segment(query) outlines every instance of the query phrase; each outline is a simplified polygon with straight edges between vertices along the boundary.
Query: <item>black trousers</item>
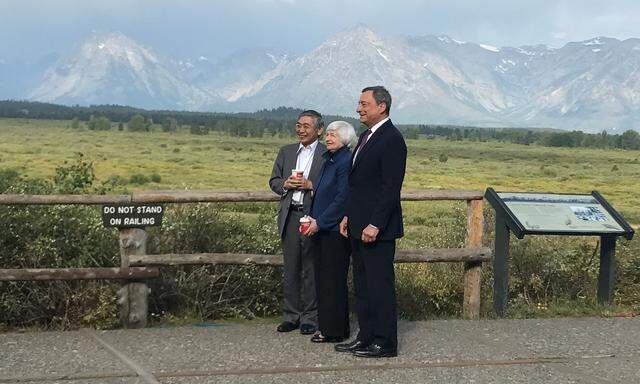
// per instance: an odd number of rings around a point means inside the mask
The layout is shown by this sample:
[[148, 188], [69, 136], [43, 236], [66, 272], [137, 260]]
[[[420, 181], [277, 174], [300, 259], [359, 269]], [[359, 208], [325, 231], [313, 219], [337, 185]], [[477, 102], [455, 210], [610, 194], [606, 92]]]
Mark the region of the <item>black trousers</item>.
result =
[[376, 241], [372, 243], [364, 243], [359, 239], [351, 239], [354, 287], [355, 291], [355, 308], [360, 329], [357, 339], [367, 343], [375, 343], [388, 348], [397, 348], [397, 312], [394, 269], [395, 241]]
[[318, 314], [318, 323], [320, 332], [327, 337], [335, 337], [348, 338], [350, 332], [349, 323], [347, 278], [349, 266], [350, 247], [349, 240], [343, 237], [336, 231], [320, 231], [312, 237], [312, 250], [314, 257], [315, 280]]

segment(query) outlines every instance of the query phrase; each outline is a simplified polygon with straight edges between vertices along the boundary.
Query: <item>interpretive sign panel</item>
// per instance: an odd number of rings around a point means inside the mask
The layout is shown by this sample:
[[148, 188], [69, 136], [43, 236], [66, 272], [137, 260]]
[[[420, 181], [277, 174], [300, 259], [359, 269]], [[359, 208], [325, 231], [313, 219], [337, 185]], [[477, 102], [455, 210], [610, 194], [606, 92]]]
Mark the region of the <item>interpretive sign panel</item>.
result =
[[497, 192], [490, 187], [485, 195], [494, 208], [502, 210], [506, 217], [510, 229], [520, 238], [525, 234], [547, 234], [602, 235], [610, 234], [623, 235], [628, 235], [634, 232], [624, 220], [599, 193], [595, 191], [590, 195], [545, 193], [531, 193]]
[[127, 205], [104, 205], [102, 208], [102, 215], [103, 225], [106, 227], [129, 228], [138, 228], [150, 226], [161, 226], [164, 209], [163, 205], [143, 205], [129, 204]]
[[521, 222], [526, 230], [533, 231], [539, 230], [550, 231], [585, 231], [619, 233], [625, 232], [621, 226], [592, 195], [570, 195], [526, 193], [498, 193], [498, 195]]
[[624, 219], [596, 190], [589, 195], [548, 193], [497, 192], [492, 188], [488, 188], [484, 196], [496, 211], [495, 222], [495, 242], [493, 267], [494, 279], [494, 288], [493, 303], [495, 312], [502, 317], [506, 314], [509, 295], [509, 245], [511, 232], [521, 239], [527, 234], [538, 235], [567, 235], [600, 236], [600, 262], [598, 282], [598, 301], [603, 304], [612, 304], [615, 290], [615, 249], [617, 237], [622, 236], [630, 240], [635, 232]]

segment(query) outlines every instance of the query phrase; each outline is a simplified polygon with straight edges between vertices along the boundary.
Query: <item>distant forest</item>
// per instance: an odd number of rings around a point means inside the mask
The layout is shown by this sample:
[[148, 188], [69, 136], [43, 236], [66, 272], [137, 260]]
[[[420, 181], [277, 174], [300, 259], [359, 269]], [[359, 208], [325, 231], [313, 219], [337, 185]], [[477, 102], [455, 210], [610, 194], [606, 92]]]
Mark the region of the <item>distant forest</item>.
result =
[[[213, 131], [241, 137], [262, 137], [266, 135], [293, 136], [292, 128], [301, 109], [282, 107], [249, 113], [217, 113], [157, 110], [147, 110], [118, 105], [78, 106], [64, 106], [55, 104], [25, 101], [6, 100], [0, 102], [0, 117], [40, 119], [71, 120], [73, 127], [79, 127], [81, 121], [90, 129], [100, 130], [111, 129], [114, 123], [120, 130], [149, 131], [154, 123], [160, 125], [164, 131], [173, 132], [184, 126], [188, 126], [191, 133], [203, 135]], [[637, 131], [629, 130], [621, 134], [610, 134], [604, 131], [600, 133], [592, 134], [579, 131], [564, 131], [534, 128], [488, 128], [432, 124], [400, 125], [400, 129], [407, 139], [433, 138], [438, 137], [450, 140], [481, 141], [500, 141], [526, 145], [538, 145], [554, 147], [584, 147], [610, 149], [640, 150], [640, 135]], [[357, 119], [328, 115], [324, 121], [345, 120], [359, 127]]]

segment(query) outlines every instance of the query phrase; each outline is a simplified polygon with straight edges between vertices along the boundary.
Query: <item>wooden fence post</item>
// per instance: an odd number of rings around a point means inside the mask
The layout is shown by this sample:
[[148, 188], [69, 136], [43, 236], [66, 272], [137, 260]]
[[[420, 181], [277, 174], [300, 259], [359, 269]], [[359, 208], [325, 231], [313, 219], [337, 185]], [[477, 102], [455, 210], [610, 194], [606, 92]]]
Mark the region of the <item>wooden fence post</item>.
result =
[[[125, 328], [143, 328], [147, 325], [148, 302], [148, 297], [150, 290], [145, 282], [141, 281], [126, 281], [118, 291], [118, 295], [119, 317], [122, 324]], [[132, 228], [123, 228], [119, 230], [119, 234], [121, 261], [121, 267], [126, 268], [130, 266], [129, 255], [142, 255], [146, 254], [146, 249], [147, 233], [144, 229]]]
[[[467, 319], [478, 319], [480, 314], [481, 292], [481, 280], [482, 262], [476, 261], [464, 262], [464, 289], [463, 312], [463, 317]], [[467, 200], [468, 207], [467, 212], [467, 224], [466, 247], [471, 248], [482, 247], [484, 223], [483, 210], [483, 200]]]

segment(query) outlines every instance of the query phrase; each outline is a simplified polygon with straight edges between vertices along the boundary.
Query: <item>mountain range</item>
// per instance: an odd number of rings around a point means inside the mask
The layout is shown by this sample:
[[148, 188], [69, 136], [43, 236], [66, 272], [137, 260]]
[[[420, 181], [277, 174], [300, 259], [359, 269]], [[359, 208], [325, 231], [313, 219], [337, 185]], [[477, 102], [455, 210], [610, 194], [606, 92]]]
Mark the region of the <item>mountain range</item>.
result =
[[361, 88], [371, 85], [384, 84], [393, 95], [392, 116], [399, 123], [435, 123], [482, 126], [516, 126], [578, 129], [588, 132], [640, 129], [640, 39], [633, 38], [622, 41], [613, 38], [599, 37], [554, 48], [542, 45], [498, 48], [490, 45], [459, 41], [446, 36], [383, 36], [367, 26], [360, 25], [335, 35], [311, 51], [296, 57], [283, 53], [259, 48], [239, 51], [226, 58], [211, 60], [204, 56], [185, 60], [165, 57], [119, 32], [95, 33], [86, 39], [72, 55], [50, 56], [30, 66], [20, 65], [0, 59], [0, 98], [18, 98], [67, 104], [119, 104], [145, 108], [232, 112], [246, 112], [283, 106], [317, 109], [324, 113], [353, 116]]

